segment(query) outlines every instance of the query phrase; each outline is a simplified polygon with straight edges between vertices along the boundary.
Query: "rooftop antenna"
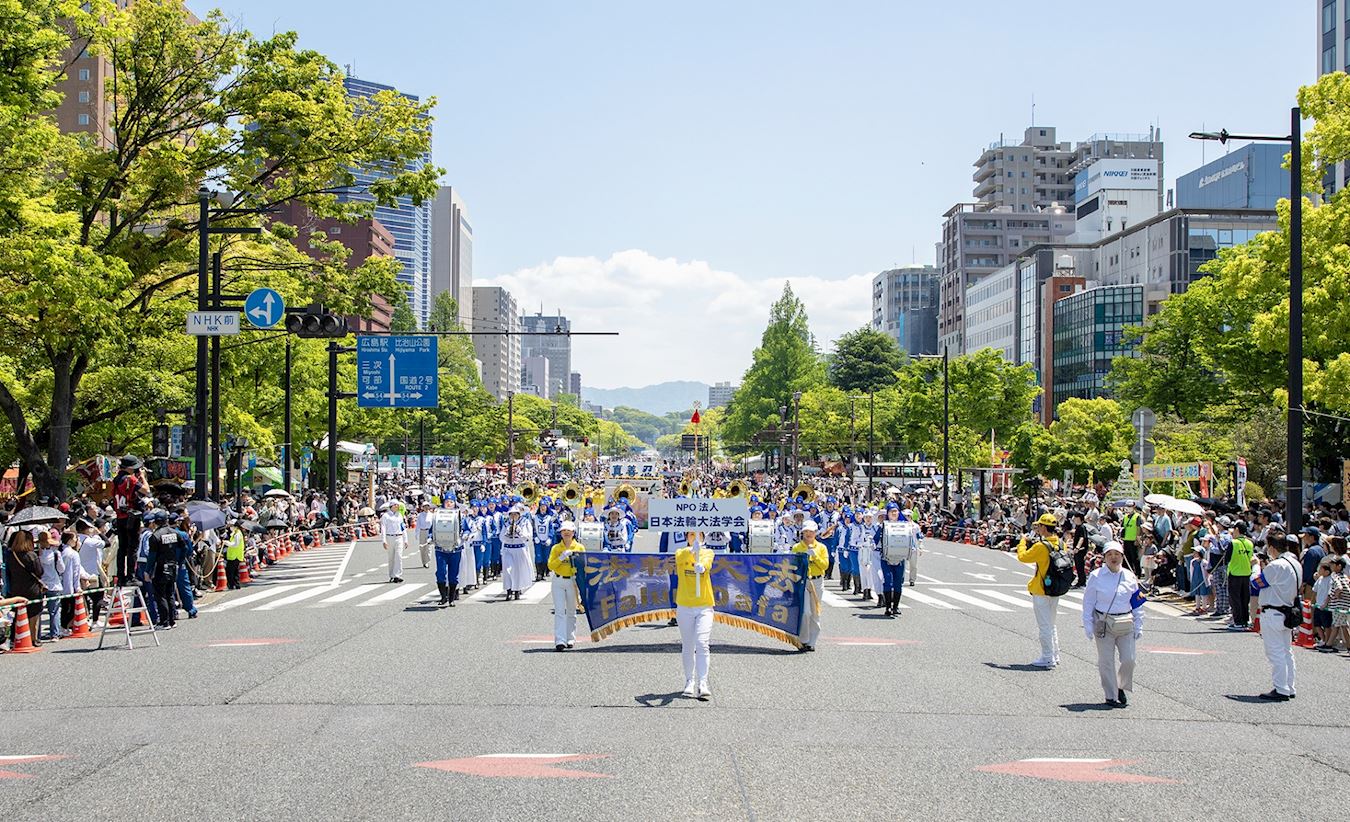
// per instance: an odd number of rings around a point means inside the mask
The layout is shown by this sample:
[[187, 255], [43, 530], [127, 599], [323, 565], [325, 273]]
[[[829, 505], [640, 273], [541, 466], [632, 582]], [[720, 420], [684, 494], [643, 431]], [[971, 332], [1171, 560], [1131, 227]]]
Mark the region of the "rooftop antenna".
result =
[[1031, 126], [1034, 127], [1035, 125], [1035, 103], [1034, 92], [1031, 96]]

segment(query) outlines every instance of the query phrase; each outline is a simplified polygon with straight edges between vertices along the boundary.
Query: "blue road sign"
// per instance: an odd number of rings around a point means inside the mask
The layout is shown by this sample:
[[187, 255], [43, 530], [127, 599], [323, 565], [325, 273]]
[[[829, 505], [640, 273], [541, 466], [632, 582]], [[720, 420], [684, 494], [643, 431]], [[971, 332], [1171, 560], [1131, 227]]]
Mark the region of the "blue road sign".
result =
[[369, 335], [357, 337], [357, 398], [359, 407], [393, 407], [397, 408], [436, 407], [438, 402], [438, 337], [430, 335]]
[[250, 324], [257, 328], [265, 329], [275, 327], [285, 316], [286, 305], [279, 292], [265, 287], [255, 289], [246, 297], [244, 308], [244, 313]]

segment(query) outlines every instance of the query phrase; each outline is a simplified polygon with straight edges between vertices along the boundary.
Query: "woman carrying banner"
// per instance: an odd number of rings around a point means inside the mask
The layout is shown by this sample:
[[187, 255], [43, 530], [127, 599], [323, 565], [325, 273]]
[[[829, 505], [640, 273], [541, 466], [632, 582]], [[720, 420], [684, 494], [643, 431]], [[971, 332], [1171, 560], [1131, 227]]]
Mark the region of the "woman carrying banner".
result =
[[691, 531], [687, 536], [687, 545], [675, 552], [676, 583], [675, 600], [681, 637], [683, 666], [686, 684], [682, 695], [707, 702], [711, 695], [707, 681], [709, 662], [709, 646], [711, 629], [714, 619], [714, 597], [711, 575], [715, 554]]

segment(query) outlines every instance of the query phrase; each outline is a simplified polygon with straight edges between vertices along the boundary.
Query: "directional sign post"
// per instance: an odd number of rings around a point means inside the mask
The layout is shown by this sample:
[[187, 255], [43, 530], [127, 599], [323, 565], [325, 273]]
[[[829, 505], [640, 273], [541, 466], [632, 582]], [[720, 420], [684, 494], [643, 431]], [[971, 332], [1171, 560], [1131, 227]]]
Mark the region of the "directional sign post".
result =
[[284, 300], [278, 292], [266, 287], [254, 289], [247, 297], [244, 306], [244, 314], [250, 324], [256, 328], [265, 329], [275, 327], [285, 316], [286, 308]]
[[431, 335], [371, 335], [357, 337], [357, 359], [358, 373], [357, 398], [359, 407], [426, 408], [438, 406], [438, 338]]

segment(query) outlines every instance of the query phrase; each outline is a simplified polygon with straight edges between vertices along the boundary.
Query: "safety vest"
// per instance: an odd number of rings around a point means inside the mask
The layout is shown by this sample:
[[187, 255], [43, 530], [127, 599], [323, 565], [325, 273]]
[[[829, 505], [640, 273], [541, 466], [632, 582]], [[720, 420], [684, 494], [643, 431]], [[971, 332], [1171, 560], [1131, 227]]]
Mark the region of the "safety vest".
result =
[[1254, 552], [1254, 545], [1252, 541], [1242, 537], [1233, 539], [1231, 547], [1232, 549], [1228, 569], [1229, 576], [1250, 576], [1252, 568], [1252, 559]]

